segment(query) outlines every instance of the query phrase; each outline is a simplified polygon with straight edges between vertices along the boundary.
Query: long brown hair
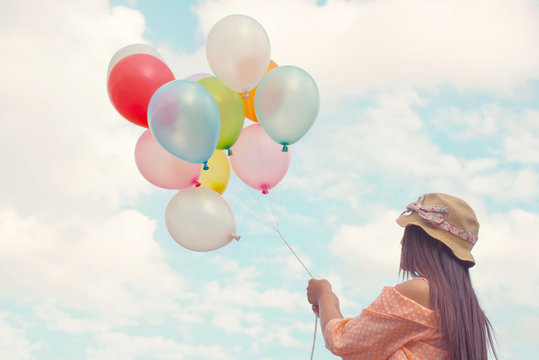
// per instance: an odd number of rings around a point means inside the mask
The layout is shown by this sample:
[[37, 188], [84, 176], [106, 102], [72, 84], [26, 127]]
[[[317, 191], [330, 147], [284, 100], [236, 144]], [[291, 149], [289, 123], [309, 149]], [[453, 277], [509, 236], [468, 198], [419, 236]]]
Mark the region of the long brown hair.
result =
[[472, 286], [469, 273], [468, 264], [458, 259], [446, 245], [427, 234], [421, 227], [413, 225], [406, 227], [402, 242], [401, 262], [400, 266], [406, 275], [414, 277], [424, 277], [429, 281], [430, 295], [430, 302], [435, 313], [437, 324], [453, 360], [488, 360], [488, 347], [496, 359], [498, 359], [494, 345], [494, 332], [490, 323], [480, 306]]

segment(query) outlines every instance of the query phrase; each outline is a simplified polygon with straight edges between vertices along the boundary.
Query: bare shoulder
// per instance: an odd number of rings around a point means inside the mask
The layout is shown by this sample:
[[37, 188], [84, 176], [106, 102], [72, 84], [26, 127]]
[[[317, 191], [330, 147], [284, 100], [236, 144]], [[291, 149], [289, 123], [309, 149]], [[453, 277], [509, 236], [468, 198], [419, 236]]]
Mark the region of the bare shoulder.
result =
[[403, 295], [411, 299], [425, 307], [431, 308], [429, 290], [429, 282], [422, 278], [416, 278], [399, 284], [394, 288]]

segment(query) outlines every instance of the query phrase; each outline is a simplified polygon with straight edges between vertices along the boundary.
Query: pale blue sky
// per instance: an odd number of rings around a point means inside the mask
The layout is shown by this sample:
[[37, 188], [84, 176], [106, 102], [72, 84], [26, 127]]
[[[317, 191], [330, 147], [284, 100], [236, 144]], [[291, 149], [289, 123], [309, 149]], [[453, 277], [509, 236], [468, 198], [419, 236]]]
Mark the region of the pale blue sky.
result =
[[[393, 221], [409, 202], [426, 192], [446, 192], [463, 198], [476, 210], [481, 226], [472, 276], [478, 296], [499, 336], [501, 359], [533, 358], [539, 351], [534, 330], [539, 326], [539, 269], [536, 259], [539, 246], [534, 232], [539, 220], [539, 3], [534, 0], [503, 1], [395, 0], [382, 1], [306, 0], [252, 1], [244, 0], [182, 1], [53, 1], [41, 4], [26, 0], [0, 4], [0, 39], [5, 50], [0, 60], [3, 83], [0, 100], [4, 115], [0, 125], [1, 140], [0, 270], [0, 359], [300, 359], [309, 357], [315, 320], [304, 297], [308, 276], [278, 237], [238, 206], [240, 200], [261, 214], [270, 211], [269, 198], [280, 213], [280, 229], [315, 276], [329, 278], [341, 299], [344, 315], [355, 316], [386, 286], [397, 283], [400, 229]], [[209, 253], [195, 253], [182, 248], [171, 239], [164, 224], [164, 209], [175, 192], [152, 187], [138, 172], [134, 160], [134, 146], [143, 129], [128, 122], [115, 111], [107, 97], [105, 80], [109, 59], [124, 45], [144, 42], [159, 51], [178, 78], [210, 70], [204, 53], [205, 37], [216, 20], [235, 12], [255, 17], [269, 33], [273, 59], [280, 65], [295, 65], [311, 73], [322, 93], [320, 113], [308, 135], [291, 147], [292, 165], [281, 185], [265, 198], [234, 179], [225, 196], [234, 211], [241, 240]], [[335, 359], [325, 348], [319, 332], [314, 359]]]

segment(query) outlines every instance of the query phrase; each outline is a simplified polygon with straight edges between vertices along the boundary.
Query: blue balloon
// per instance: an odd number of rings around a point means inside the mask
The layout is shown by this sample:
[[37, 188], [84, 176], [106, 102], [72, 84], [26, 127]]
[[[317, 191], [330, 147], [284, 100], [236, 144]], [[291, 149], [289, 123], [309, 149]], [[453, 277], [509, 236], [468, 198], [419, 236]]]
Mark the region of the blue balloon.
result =
[[293, 144], [306, 134], [313, 124], [319, 112], [319, 90], [313, 78], [302, 69], [294, 66], [279, 66], [266, 74], [259, 83], [256, 93], [254, 103], [256, 114], [262, 127], [271, 138], [278, 143], [284, 145], [283, 152], [287, 149], [286, 145]]
[[155, 138], [164, 149], [179, 158], [192, 163], [206, 163], [213, 153], [218, 141], [220, 130], [220, 117], [217, 105], [211, 94], [200, 84], [186, 80], [174, 80], [163, 85], [153, 94], [148, 107], [148, 122], [150, 130]]

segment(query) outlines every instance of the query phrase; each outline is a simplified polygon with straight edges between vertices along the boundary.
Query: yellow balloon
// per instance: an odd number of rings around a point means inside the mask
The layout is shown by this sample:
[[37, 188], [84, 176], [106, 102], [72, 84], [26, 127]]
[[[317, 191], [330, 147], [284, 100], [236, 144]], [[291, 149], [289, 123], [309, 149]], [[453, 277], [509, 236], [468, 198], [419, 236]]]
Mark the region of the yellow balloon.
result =
[[230, 164], [228, 159], [224, 151], [220, 150], [216, 150], [213, 154], [208, 161], [209, 170], [203, 170], [199, 179], [199, 183], [203, 186], [211, 189], [221, 194], [223, 194], [227, 187], [230, 177]]

